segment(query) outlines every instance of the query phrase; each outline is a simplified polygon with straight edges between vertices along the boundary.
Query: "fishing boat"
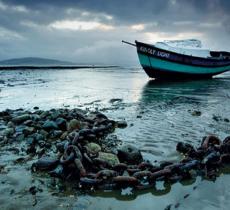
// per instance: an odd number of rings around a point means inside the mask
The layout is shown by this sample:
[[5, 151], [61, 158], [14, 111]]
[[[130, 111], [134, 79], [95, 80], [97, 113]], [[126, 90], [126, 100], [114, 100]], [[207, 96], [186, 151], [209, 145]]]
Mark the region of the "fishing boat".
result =
[[222, 51], [213, 51], [202, 49], [200, 47], [200, 40], [183, 40], [181, 41], [177, 41], [159, 42], [153, 45], [137, 41], [135, 41], [135, 44], [124, 41], [121, 41], [136, 47], [140, 63], [143, 68], [147, 74], [150, 78], [163, 79], [168, 79], [172, 80], [177, 79], [197, 79], [212, 78], [213, 76], [230, 70], [230, 52]]

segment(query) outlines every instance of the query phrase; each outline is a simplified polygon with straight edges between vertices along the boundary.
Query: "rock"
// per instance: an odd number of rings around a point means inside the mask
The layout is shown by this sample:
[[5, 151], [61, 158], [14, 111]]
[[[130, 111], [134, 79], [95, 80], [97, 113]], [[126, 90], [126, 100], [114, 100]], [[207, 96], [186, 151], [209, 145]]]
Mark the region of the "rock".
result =
[[24, 134], [20, 134], [16, 136], [16, 141], [19, 141], [20, 142], [24, 140], [25, 139], [25, 135]]
[[95, 121], [97, 121], [108, 120], [107, 116], [102, 113], [97, 111], [98, 112], [93, 112], [88, 115], [86, 119], [88, 119], [86, 120], [93, 123]]
[[26, 120], [26, 122], [25, 120], [23, 124], [29, 126], [33, 124], [33, 121], [31, 120]]
[[65, 149], [68, 147], [69, 143], [67, 140], [65, 140], [56, 144], [56, 148], [59, 152], [64, 153]]
[[107, 116], [100, 112], [96, 112], [96, 118], [99, 118], [108, 119]]
[[12, 121], [13, 122], [17, 124], [19, 124], [25, 121], [30, 119], [30, 115], [28, 114], [24, 114], [13, 118]]
[[42, 128], [43, 126], [43, 130], [44, 128], [46, 131], [55, 130], [53, 129], [58, 129], [58, 128], [57, 124], [53, 121], [48, 120], [43, 124]]
[[66, 131], [67, 129], [67, 123], [65, 119], [61, 118], [57, 118], [56, 121], [56, 123], [59, 129], [63, 131]]
[[40, 118], [44, 118], [43, 119], [45, 118], [50, 114], [49, 111], [45, 111], [40, 114]]
[[27, 136], [35, 132], [35, 128], [33, 127], [25, 127], [27, 128], [23, 129], [23, 133], [26, 137]]
[[55, 130], [53, 131], [51, 136], [54, 138], [58, 138], [62, 135], [62, 131], [60, 130]]
[[127, 126], [127, 122], [124, 120], [120, 121], [117, 121], [117, 127], [120, 128], [126, 128]]
[[26, 143], [29, 145], [35, 145], [36, 144], [36, 140], [32, 137], [28, 137], [27, 139], [26, 137]]
[[4, 135], [3, 137], [0, 133], [0, 141], [1, 143], [4, 139]]
[[201, 116], [202, 112], [201, 114], [201, 111], [195, 110], [190, 114], [193, 116]]
[[51, 114], [52, 119], [57, 119], [59, 117], [60, 113], [58, 110], [53, 110], [53, 112]]
[[224, 118], [224, 122], [228, 122], [226, 123], [230, 122], [230, 120], [228, 118]]
[[84, 136], [85, 137], [93, 133], [94, 132], [90, 129], [81, 129], [79, 132], [79, 136]]
[[68, 139], [72, 141], [74, 138], [76, 134], [76, 132], [72, 131], [74, 132], [69, 133], [68, 135]]
[[120, 162], [124, 162], [128, 164], [138, 164], [142, 162], [143, 160], [143, 158], [141, 154], [140, 150], [135, 147], [131, 145], [124, 145], [126, 146], [122, 146], [119, 150], [118, 148], [118, 157], [120, 161]]
[[12, 128], [16, 127], [15, 126], [13, 122], [11, 121], [10, 120], [7, 124], [7, 127]]
[[47, 171], [55, 169], [58, 164], [59, 164], [59, 160], [54, 158], [47, 157], [43, 157], [41, 158], [36, 162], [32, 164], [32, 171], [40, 170], [41, 171]]
[[60, 137], [61, 140], [63, 140], [67, 138], [68, 134], [67, 130], [66, 132], [62, 133], [62, 135]]
[[0, 113], [0, 117], [3, 117], [11, 115], [9, 114], [9, 110], [4, 110], [6, 111], [1, 111]]
[[87, 116], [86, 120], [87, 118], [87, 121], [89, 121], [93, 123], [97, 117], [97, 114], [95, 113], [91, 113]]
[[113, 98], [112, 100], [111, 98], [109, 102], [112, 103], [118, 102], [122, 102], [122, 99], [118, 98]]
[[20, 126], [16, 126], [15, 131], [18, 135], [19, 134], [23, 133], [23, 130], [28, 127], [25, 125], [18, 125]]
[[35, 136], [34, 137], [36, 140], [37, 141], [45, 140], [44, 134], [43, 136], [41, 133], [37, 133], [33, 135]]
[[36, 106], [32, 108], [35, 110], [38, 110], [40, 108]]
[[80, 127], [80, 121], [76, 120], [77, 119], [73, 119], [69, 121], [71, 122], [68, 123], [68, 131], [72, 131], [76, 129], [79, 129]]
[[7, 126], [0, 123], [0, 131], [1, 131], [7, 128]]
[[4, 136], [12, 136], [14, 133], [14, 128], [7, 128], [3, 130], [2, 133]]
[[113, 166], [119, 163], [120, 163], [119, 160], [116, 155], [115, 155], [111, 153], [99, 152], [99, 156], [98, 157], [102, 160], [109, 163], [112, 167]]
[[177, 151], [181, 153], [186, 154], [191, 151], [195, 151], [194, 150], [193, 146], [187, 143], [182, 142], [178, 142], [176, 148]]
[[33, 114], [31, 117], [32, 120], [34, 121], [38, 121], [42, 118], [37, 114]]
[[52, 177], [56, 177], [62, 179], [66, 178], [65, 177], [65, 174], [63, 165], [59, 164], [58, 164], [56, 168], [53, 170], [49, 172], [49, 175]]
[[33, 145], [29, 145], [26, 150], [27, 155], [28, 154], [35, 155], [36, 153], [36, 149], [35, 145], [31, 144]]
[[221, 117], [214, 114], [212, 118], [213, 120], [217, 122], [221, 120]]
[[85, 146], [87, 150], [87, 153], [90, 154], [94, 155], [98, 154], [101, 150], [101, 146], [95, 143], [87, 143], [89, 144], [85, 144], [87, 145]]
[[46, 131], [42, 129], [41, 129], [39, 133], [45, 137], [43, 138], [47, 138], [47, 137], [49, 133]]

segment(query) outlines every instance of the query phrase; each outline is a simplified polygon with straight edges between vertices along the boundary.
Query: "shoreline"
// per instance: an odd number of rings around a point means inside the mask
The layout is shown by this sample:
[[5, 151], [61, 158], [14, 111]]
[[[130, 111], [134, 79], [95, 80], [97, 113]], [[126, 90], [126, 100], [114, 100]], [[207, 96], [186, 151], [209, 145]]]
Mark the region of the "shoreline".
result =
[[120, 66], [112, 65], [107, 66], [99, 65], [67, 65], [53, 65], [47, 66], [31, 65], [19, 65], [15, 66], [0, 66], [0, 70], [13, 70], [26, 69], [24, 70], [31, 69], [29, 70], [34, 69], [81, 69], [90, 68], [94, 69], [103, 68], [117, 68]]

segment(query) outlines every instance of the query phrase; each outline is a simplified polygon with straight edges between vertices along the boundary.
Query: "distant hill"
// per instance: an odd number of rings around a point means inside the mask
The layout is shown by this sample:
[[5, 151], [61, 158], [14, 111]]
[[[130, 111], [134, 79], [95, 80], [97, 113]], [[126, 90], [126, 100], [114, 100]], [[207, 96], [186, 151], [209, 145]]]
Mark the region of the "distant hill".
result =
[[26, 57], [24, 58], [19, 58], [11, 59], [0, 61], [0, 65], [39, 65], [43, 66], [50, 65], [76, 65], [76, 64], [71, 62], [63, 61], [52, 59], [41, 58], [35, 57]]

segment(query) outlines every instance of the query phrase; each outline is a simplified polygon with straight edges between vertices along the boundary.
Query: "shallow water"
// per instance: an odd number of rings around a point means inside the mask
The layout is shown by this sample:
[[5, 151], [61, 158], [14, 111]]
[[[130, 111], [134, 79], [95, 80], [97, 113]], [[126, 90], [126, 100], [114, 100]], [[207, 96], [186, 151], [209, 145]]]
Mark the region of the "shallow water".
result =
[[[176, 143], [180, 141], [188, 142], [197, 146], [204, 135], [212, 133], [217, 135], [222, 139], [230, 134], [230, 124], [227, 119], [230, 119], [230, 73], [225, 73], [211, 80], [175, 82], [164, 82], [149, 80], [143, 71], [138, 68], [112, 68], [110, 69], [47, 70], [34, 70], [0, 71], [0, 110], [21, 108], [31, 109], [35, 106], [45, 109], [65, 107], [79, 107], [84, 109], [99, 110], [114, 119], [121, 119], [125, 118], [129, 125], [126, 129], [117, 129], [115, 132], [122, 141], [134, 144], [142, 150], [145, 158], [152, 161], [173, 160], [180, 160], [180, 155], [175, 151]], [[230, 203], [230, 177], [227, 171], [219, 176], [215, 182], [203, 180], [199, 177], [187, 183], [177, 183], [171, 186], [163, 186], [159, 182], [159, 189], [138, 192], [134, 192], [127, 189], [122, 191], [104, 192], [99, 192], [83, 195], [79, 195], [74, 192], [61, 195], [54, 195], [47, 189], [40, 193], [36, 209], [51, 209], [55, 208], [66, 209], [98, 209], [102, 210], [131, 209], [164, 209], [167, 205], [172, 204], [172, 209], [187, 209], [229, 209]], [[2, 195], [1, 202], [4, 208], [30, 209], [31, 203], [23, 193], [28, 183], [33, 183], [33, 178], [26, 168], [10, 165], [8, 174], [4, 176], [0, 174], [1, 180], [5, 180], [7, 184], [1, 187], [0, 191]], [[2, 162], [9, 162], [7, 154], [1, 156]], [[193, 116], [194, 111], [201, 111], [201, 116]], [[11, 197], [15, 198], [10, 204], [5, 200]], [[14, 186], [17, 193], [9, 194]], [[110, 99], [122, 99], [111, 103]], [[17, 178], [24, 173], [24, 179]], [[184, 198], [188, 193], [190, 197]], [[49, 180], [45, 176], [44, 181]]]

